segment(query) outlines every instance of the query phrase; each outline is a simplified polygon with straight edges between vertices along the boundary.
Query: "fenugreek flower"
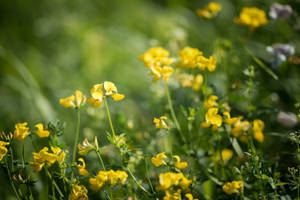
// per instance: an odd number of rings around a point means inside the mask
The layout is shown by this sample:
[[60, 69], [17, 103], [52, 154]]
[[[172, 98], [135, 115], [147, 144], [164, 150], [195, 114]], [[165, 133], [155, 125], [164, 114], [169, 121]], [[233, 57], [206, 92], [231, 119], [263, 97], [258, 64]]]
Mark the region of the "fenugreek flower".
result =
[[235, 23], [242, 25], [249, 26], [250, 30], [254, 31], [253, 30], [258, 27], [264, 25], [268, 23], [268, 19], [266, 17], [266, 13], [262, 10], [255, 7], [247, 7], [243, 8], [239, 16], [240, 17], [235, 18]]
[[86, 169], [85, 170], [86, 166], [85, 162], [83, 158], [79, 158], [78, 161], [81, 163], [77, 165], [78, 170], [78, 174], [82, 176], [88, 176], [89, 174], [89, 173]]
[[27, 126], [27, 122], [23, 122], [25, 123], [18, 123], [15, 125], [15, 129], [13, 138], [20, 141], [25, 139], [26, 136], [29, 135], [29, 128]]
[[263, 142], [264, 140], [264, 135], [262, 131], [263, 131], [264, 127], [264, 122], [261, 120], [257, 119], [253, 121], [253, 135], [254, 139], [255, 139], [259, 142]]
[[73, 185], [72, 186], [72, 192], [69, 197], [69, 200], [88, 200], [88, 194], [87, 196], [88, 191], [85, 186], [76, 184], [75, 184]]
[[233, 194], [234, 193], [240, 193], [243, 189], [243, 182], [241, 181], [231, 181], [233, 182], [228, 182], [224, 185], [223, 186], [222, 188], [225, 193], [229, 195]]
[[83, 155], [87, 155], [89, 152], [90, 151], [95, 148], [94, 147], [94, 146], [90, 144], [88, 140], [87, 139], [86, 137], [81, 144], [80, 142], [78, 145], [78, 154]]
[[65, 107], [68, 108], [79, 108], [85, 104], [86, 100], [86, 98], [81, 91], [77, 90], [75, 91], [75, 95], [72, 95], [68, 97], [60, 99], [60, 104]]
[[151, 160], [152, 164], [156, 166], [157, 167], [161, 166], [162, 165], [166, 165], [165, 159], [169, 158], [165, 155], [165, 153], [164, 152], [157, 154], [155, 157], [151, 158]]
[[172, 156], [176, 159], [176, 161], [174, 165], [177, 169], [182, 169], [187, 167], [188, 165], [188, 163], [186, 162], [181, 162], [181, 160], [179, 156], [177, 155]]
[[[101, 104], [104, 98], [109, 97], [113, 98], [114, 101], [118, 101], [123, 99], [126, 96], [122, 94], [119, 94], [115, 85], [115, 84], [109, 81], [105, 81], [104, 83], [94, 85], [92, 89], [90, 91], [92, 97], [88, 99], [88, 102], [93, 104], [94, 107], [99, 107]], [[104, 87], [105, 93], [103, 90]]]
[[37, 124], [34, 126], [38, 129], [35, 133], [39, 136], [37, 137], [43, 138], [48, 137], [50, 135], [50, 131], [49, 130], [45, 130], [43, 124], [41, 123]]
[[184, 190], [187, 191], [189, 190], [189, 186], [192, 181], [192, 180], [187, 179], [182, 173], [167, 172], [165, 173], [161, 173], [159, 176], [159, 181], [160, 185], [155, 189], [159, 190], [163, 190], [165, 191], [169, 189], [174, 186], [175, 187], [180, 187]]
[[128, 175], [125, 171], [121, 171], [117, 170], [118, 171], [110, 170], [108, 171], [99, 171], [97, 176], [94, 178], [90, 178], [89, 181], [91, 189], [96, 191], [100, 189], [105, 185], [109, 185], [112, 186], [118, 184], [125, 184], [125, 183], [127, 179]]
[[198, 15], [199, 16], [203, 18], [208, 19], [215, 17], [219, 13], [222, 8], [221, 4], [215, 2], [211, 2], [203, 8], [201, 9], [197, 9], [196, 12]]
[[10, 144], [9, 142], [0, 141], [0, 162], [6, 154], [7, 154], [8, 150], [6, 146]]

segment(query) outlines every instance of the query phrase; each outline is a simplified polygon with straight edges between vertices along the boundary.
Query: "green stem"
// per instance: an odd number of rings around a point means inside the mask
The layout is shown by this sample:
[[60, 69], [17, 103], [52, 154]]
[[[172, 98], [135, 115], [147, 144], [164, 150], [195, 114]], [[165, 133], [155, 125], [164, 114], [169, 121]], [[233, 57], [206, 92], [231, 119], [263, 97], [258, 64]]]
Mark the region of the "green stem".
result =
[[48, 171], [47, 167], [44, 167], [46, 173], [49, 178], [52, 182], [52, 183], [57, 191], [61, 197], [65, 197], [64, 196], [61, 191], [56, 182], [53, 178], [49, 171]]
[[152, 192], [154, 193], [154, 189], [152, 184], [151, 181], [149, 171], [149, 167], [148, 162], [146, 156], [145, 158], [146, 172], [147, 178]]
[[169, 130], [168, 131], [168, 143], [171, 156], [172, 157], [173, 157], [172, 144], [172, 136]]
[[186, 140], [183, 135], [181, 127], [178, 121], [174, 111], [171, 98], [168, 86], [169, 85], [165, 84], [167, 96], [169, 107], [171, 114], [172, 117], [177, 129], [179, 132], [181, 138], [184, 143], [186, 144]]
[[105, 105], [108, 118], [111, 130], [113, 134], [114, 139], [115, 137], [115, 133], [111, 118], [109, 109], [108, 105], [107, 100], [105, 97], [104, 100]]
[[8, 174], [10, 181], [11, 185], [16, 196], [18, 200], [22, 200], [21, 199], [18, 192], [17, 191], [12, 179], [10, 169], [9, 169], [6, 157], [5, 157], [4, 161], [5, 159], [5, 163], [8, 173]]
[[149, 196], [151, 196], [151, 194], [138, 182], [136, 178], [128, 167], [126, 168], [129, 173], [134, 181], [137, 185], [138, 187], [139, 185], [139, 188], [143, 191]]
[[101, 165], [104, 171], [106, 171], [106, 169], [103, 161], [100, 153], [97, 149], [96, 152]]
[[80, 112], [78, 108], [76, 108], [77, 114], [76, 130], [75, 135], [75, 139], [73, 149], [72, 159], [72, 163], [74, 163], [76, 158], [76, 153], [78, 142], [79, 137], [80, 121]]

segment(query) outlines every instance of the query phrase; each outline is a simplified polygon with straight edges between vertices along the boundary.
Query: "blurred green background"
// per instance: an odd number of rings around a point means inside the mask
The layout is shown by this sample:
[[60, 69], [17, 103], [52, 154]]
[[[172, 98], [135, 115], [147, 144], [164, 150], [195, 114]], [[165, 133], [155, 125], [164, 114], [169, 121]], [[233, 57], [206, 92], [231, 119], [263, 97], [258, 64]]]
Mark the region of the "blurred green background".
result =
[[[134, 139], [146, 137], [150, 140], [148, 127], [153, 127], [152, 121], [154, 117], [168, 112], [163, 94], [163, 85], [153, 84], [138, 56], [152, 46], [160, 45], [169, 50], [175, 58], [176, 52], [186, 46], [196, 47], [203, 51], [206, 56], [213, 55], [217, 56], [217, 71], [209, 75], [209, 81], [216, 94], [231, 101], [237, 114], [248, 114], [243, 103], [246, 99], [243, 88], [246, 76], [242, 73], [251, 64], [255, 65], [256, 73], [254, 102], [260, 107], [260, 113], [256, 116], [270, 121], [266, 128], [285, 133], [289, 132], [276, 122], [276, 113], [282, 110], [296, 113], [295, 104], [300, 101], [299, 64], [285, 63], [273, 71], [279, 77], [277, 81], [257, 65], [245, 50], [241, 42], [248, 36], [247, 47], [270, 68], [270, 55], [267, 55], [266, 46], [276, 43], [291, 43], [296, 49], [296, 56], [299, 51], [299, 16], [293, 17], [294, 22], [272, 21], [267, 25], [258, 29], [249, 36], [247, 28], [234, 24], [233, 20], [244, 6], [255, 6], [268, 12], [271, 4], [276, 1], [230, 0], [218, 0], [222, 5], [222, 10], [216, 18], [209, 20], [200, 19], [194, 11], [206, 5], [210, 1], [198, 0], [123, 0], [75, 0], [71, 1], [51, 0], [13, 0], [9, 1], [1, 0], [0, 6], [0, 130], [13, 132], [15, 123], [27, 121], [31, 127], [40, 122], [59, 121], [66, 122], [65, 135], [66, 143], [70, 145], [73, 141], [75, 113], [71, 110], [63, 108], [59, 103], [59, 99], [73, 94], [76, 89], [83, 91], [88, 97], [90, 88], [95, 84], [108, 80], [114, 82], [120, 93], [127, 95], [123, 101], [110, 104], [118, 133], [125, 131]], [[97, 134], [104, 137], [107, 124], [103, 108], [87, 108], [87, 112], [82, 112], [82, 138]], [[198, 94], [179, 87], [178, 81], [171, 81], [172, 88], [177, 91], [173, 96], [175, 106], [181, 104], [187, 108], [198, 105], [193, 100]], [[300, 9], [300, 1], [278, 1], [291, 5], [296, 14]], [[266, 149], [270, 146], [276, 144], [276, 137], [266, 143]], [[233, 83], [242, 83], [242, 89], [233, 89]], [[142, 140], [133, 145], [140, 147], [148, 141]], [[134, 129], [127, 128], [128, 120], [133, 122]]]

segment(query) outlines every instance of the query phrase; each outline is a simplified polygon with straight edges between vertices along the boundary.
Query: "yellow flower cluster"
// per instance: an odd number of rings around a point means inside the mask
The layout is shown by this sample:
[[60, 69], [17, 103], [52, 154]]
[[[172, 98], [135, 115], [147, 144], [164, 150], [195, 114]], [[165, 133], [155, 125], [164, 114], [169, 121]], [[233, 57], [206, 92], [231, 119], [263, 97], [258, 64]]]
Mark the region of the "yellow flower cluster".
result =
[[158, 118], [154, 118], [153, 122], [154, 122], [156, 129], [167, 129], [171, 128], [171, 125], [173, 124], [169, 124], [169, 126], [166, 122], [167, 119], [169, 119], [165, 116], [162, 116]]
[[182, 173], [167, 172], [165, 173], [161, 173], [159, 176], [159, 181], [160, 185], [155, 188], [158, 190], [167, 191], [171, 189], [173, 187], [180, 187], [185, 191], [189, 191], [189, 186], [192, 181], [192, 180], [187, 179]]
[[75, 95], [72, 95], [68, 97], [60, 99], [60, 101], [59, 101], [61, 105], [67, 108], [79, 108], [85, 104], [86, 100], [86, 98], [81, 91], [77, 90], [75, 91]]
[[216, 60], [214, 56], [210, 56], [209, 58], [204, 57], [202, 52], [196, 48], [186, 47], [177, 53], [180, 57], [180, 60], [177, 66], [180, 68], [192, 68], [190, 69], [198, 68], [201, 70], [205, 70], [206, 68], [210, 71], [214, 71], [216, 67]]
[[[96, 107], [100, 106], [104, 98], [109, 97], [113, 98], [114, 101], [118, 101], [123, 99], [126, 96], [122, 94], [119, 94], [115, 85], [115, 84], [109, 81], [105, 81], [104, 83], [94, 85], [92, 89], [91, 88], [90, 93], [92, 97], [88, 99], [89, 104], [90, 103], [93, 103], [93, 106]], [[103, 87], [105, 91], [104, 93], [103, 91]]]
[[184, 74], [180, 74], [178, 77], [180, 80], [181, 85], [184, 87], [192, 87], [192, 89], [196, 91], [200, 90], [200, 86], [202, 85], [203, 81], [203, 76], [200, 74], [195, 75], [183, 73]]
[[211, 2], [202, 9], [197, 9], [196, 12], [198, 15], [199, 16], [203, 18], [208, 19], [215, 17], [220, 11], [222, 9], [222, 5], [218, 3], [214, 2]]
[[89, 181], [91, 189], [95, 190], [99, 190], [102, 187], [107, 184], [108, 185], [125, 184], [126, 181], [128, 176], [126, 172], [117, 170], [117, 171], [110, 170], [108, 171], [99, 171], [97, 176], [94, 178], [90, 178]]
[[242, 25], [249, 26], [250, 30], [253, 30], [258, 27], [264, 25], [268, 23], [268, 19], [266, 18], [266, 14], [263, 10], [253, 7], [247, 7], [243, 8], [239, 16], [240, 17], [235, 18], [235, 23]]
[[18, 141], [24, 140], [27, 135], [29, 135], [29, 128], [27, 126], [27, 122], [23, 122], [25, 123], [17, 123], [15, 126], [15, 127], [13, 138], [16, 140], [20, 140]]
[[56, 161], [60, 164], [63, 162], [67, 154], [58, 147], [51, 147], [51, 150], [53, 153], [48, 152], [49, 148], [45, 147], [38, 153], [33, 152], [33, 161], [28, 163], [30, 164], [34, 167], [34, 171], [36, 171], [37, 172], [41, 170], [46, 163], [47, 168], [48, 167], [52, 166]]
[[0, 162], [6, 154], [7, 154], [8, 150], [6, 146], [10, 144], [9, 142], [0, 141]]
[[210, 95], [208, 99], [204, 102], [204, 107], [208, 109], [208, 110], [205, 115], [205, 120], [207, 120], [199, 125], [202, 127], [210, 127], [215, 131], [219, 127], [222, 125], [222, 120], [223, 122], [222, 116], [218, 114], [219, 108], [218, 110], [218, 105], [217, 101], [218, 97], [214, 95]]
[[76, 184], [75, 184], [73, 185], [72, 186], [72, 192], [69, 197], [69, 200], [88, 200], [88, 194], [87, 196], [88, 191], [85, 186]]
[[41, 123], [38, 124], [34, 126], [38, 129], [35, 133], [39, 136], [37, 137], [43, 138], [48, 137], [50, 135], [50, 131], [49, 130], [45, 130], [43, 124]]
[[225, 193], [229, 195], [233, 194], [234, 193], [241, 193], [239, 192], [243, 190], [243, 182], [241, 181], [231, 181], [233, 182], [227, 182], [225, 185], [224, 184], [222, 188]]
[[170, 55], [169, 51], [161, 47], [152, 47], [143, 54], [139, 56], [139, 59], [143, 61], [144, 62], [144, 66], [150, 69], [150, 70], [149, 74], [154, 76], [152, 80], [154, 82], [158, 81], [161, 78], [163, 78], [164, 82], [168, 82], [169, 78], [172, 74], [174, 70], [173, 69], [170, 65], [174, 62], [174, 59], [169, 57]]
[[80, 163], [81, 164], [77, 165], [78, 170], [78, 174], [82, 176], [88, 176], [89, 174], [89, 173], [86, 169], [85, 170], [86, 166], [85, 162], [83, 158], [79, 158], [78, 160]]
[[[151, 158], [151, 160], [152, 164], [156, 166], [157, 167], [161, 166], [162, 165], [167, 165], [166, 161], [168, 158], [165, 154], [164, 152], [157, 154], [155, 157]], [[170, 163], [175, 165], [174, 166], [178, 169], [182, 169], [187, 167], [188, 165], [188, 163], [186, 162], [181, 162], [181, 160], [179, 156], [178, 155], [174, 155], [173, 158], [175, 158], [176, 161], [174, 163]]]

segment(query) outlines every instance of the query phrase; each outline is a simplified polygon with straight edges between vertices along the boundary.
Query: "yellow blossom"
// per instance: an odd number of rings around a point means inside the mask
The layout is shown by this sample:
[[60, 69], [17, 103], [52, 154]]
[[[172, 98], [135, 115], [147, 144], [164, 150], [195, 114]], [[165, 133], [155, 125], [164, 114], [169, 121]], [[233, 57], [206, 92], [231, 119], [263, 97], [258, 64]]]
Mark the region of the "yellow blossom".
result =
[[217, 16], [217, 15], [222, 8], [221, 4], [215, 2], [211, 2], [202, 9], [197, 9], [196, 12], [198, 15], [199, 16], [206, 19], [209, 19], [213, 17]]
[[179, 156], [177, 155], [172, 156], [176, 159], [176, 160], [175, 164], [174, 164], [177, 169], [182, 169], [187, 167], [188, 165], [188, 163], [186, 162], [181, 162], [181, 160]]
[[183, 190], [187, 191], [189, 190], [189, 186], [192, 181], [192, 180], [187, 179], [182, 173], [167, 172], [165, 173], [161, 173], [159, 176], [159, 181], [160, 185], [157, 188], [157, 190], [165, 190], [165, 191], [174, 186], [174, 187], [178, 186], [182, 188]]
[[81, 91], [77, 90], [75, 91], [75, 95], [72, 95], [68, 97], [60, 99], [60, 104], [65, 107], [68, 108], [78, 108], [84, 105], [86, 101], [86, 98]]
[[234, 137], [238, 137], [240, 136], [242, 132], [244, 132], [248, 131], [251, 127], [250, 123], [248, 121], [244, 120], [242, 121], [241, 119], [244, 117], [240, 116], [236, 122], [234, 123], [233, 127], [230, 132]]
[[171, 191], [167, 190], [165, 192], [165, 197], [164, 195], [163, 200], [181, 200], [181, 191], [179, 188], [176, 192], [172, 193]]
[[194, 198], [192, 194], [188, 193], [184, 195], [186, 196], [185, 197], [189, 199], [187, 200], [199, 200], [196, 198]]
[[222, 116], [218, 115], [218, 108], [209, 108], [205, 116], [206, 122], [207, 123], [211, 125], [216, 125], [214, 126], [220, 127], [222, 124]]
[[15, 129], [13, 137], [15, 139], [20, 141], [25, 139], [24, 138], [28, 135], [29, 135], [29, 128], [27, 126], [27, 122], [23, 122], [25, 123], [18, 123], [15, 125]]
[[73, 185], [72, 186], [72, 192], [69, 197], [69, 200], [88, 200], [88, 194], [87, 196], [88, 190], [84, 187], [86, 186], [75, 184]]
[[247, 7], [243, 8], [239, 16], [240, 17], [235, 18], [235, 23], [242, 25], [249, 26], [250, 30], [254, 31], [253, 30], [258, 27], [264, 25], [268, 23], [268, 21], [266, 17], [266, 13], [262, 10], [254, 7]]
[[84, 176], [88, 176], [89, 174], [89, 173], [86, 169], [85, 170], [86, 166], [85, 162], [83, 158], [79, 158], [78, 161], [82, 164], [77, 165], [79, 175]]
[[223, 186], [222, 188], [225, 193], [229, 195], [233, 194], [234, 193], [238, 193], [243, 190], [243, 182], [241, 181], [231, 181], [233, 182], [228, 182], [224, 185]]
[[217, 107], [218, 105], [219, 104], [215, 101], [219, 98], [215, 95], [210, 95], [207, 101], [204, 102], [204, 107], [208, 109], [209, 108], [213, 107]]
[[227, 111], [222, 114], [227, 117], [224, 119], [224, 122], [230, 125], [232, 125], [236, 123], [240, 118], [239, 117], [235, 117], [231, 118], [230, 113]]
[[89, 151], [93, 149], [94, 148], [93, 145], [91, 145], [87, 139], [86, 137], [81, 144], [80, 142], [78, 145], [78, 154], [83, 155], [87, 155]]
[[254, 139], [255, 139], [259, 142], [263, 142], [264, 140], [264, 135], [262, 131], [264, 130], [264, 122], [261, 120], [257, 119], [253, 121], [253, 135]]
[[223, 162], [226, 163], [232, 158], [233, 152], [229, 149], [223, 149], [221, 152]]
[[153, 82], [156, 82], [157, 81], [162, 77], [165, 83], [167, 83], [174, 70], [173, 69], [172, 67], [168, 66], [161, 67], [159, 66], [153, 66], [149, 69], [152, 70], [148, 73], [151, 75], [155, 75], [154, 76], [152, 79]]
[[161, 116], [160, 118], [154, 118], [153, 122], [154, 122], [156, 128], [159, 129], [168, 129], [169, 127], [165, 121], [165, 120], [169, 119], [165, 116]]
[[152, 47], [144, 53], [145, 54], [139, 56], [139, 59], [143, 61], [145, 65], [145, 67], [150, 68], [154, 66], [158, 66], [162, 67], [163, 66], [167, 66], [173, 63], [174, 61], [174, 59], [170, 58], [170, 53], [165, 49], [161, 47]]
[[167, 159], [167, 157], [164, 152], [157, 154], [156, 157], [151, 158], [151, 161], [153, 164], [154, 165], [157, 167], [162, 166], [160, 165], [164, 165], [166, 164], [164, 160], [165, 159]]
[[116, 170], [118, 171], [110, 170], [108, 171], [99, 171], [96, 177], [94, 178], [90, 178], [89, 181], [91, 189], [95, 190], [99, 190], [103, 186], [106, 184], [111, 186], [117, 184], [125, 184], [126, 181], [128, 176], [126, 172], [124, 171]]
[[201, 74], [197, 74], [194, 78], [193, 83], [193, 87], [192, 85], [193, 90], [197, 91], [200, 90], [200, 86], [202, 85], [203, 81], [203, 76]]
[[196, 91], [200, 90], [200, 86], [202, 85], [203, 81], [203, 76], [200, 74], [196, 74], [198, 75], [194, 76], [190, 74], [187, 74], [183, 73], [185, 74], [181, 74], [177, 77], [180, 79], [180, 82], [183, 87], [192, 87], [192, 89]]
[[7, 154], [8, 150], [6, 146], [10, 144], [9, 142], [0, 141], [0, 162], [6, 154]]
[[43, 124], [41, 123], [37, 124], [34, 126], [38, 129], [35, 133], [39, 136], [38, 137], [42, 138], [47, 137], [50, 135], [50, 131], [49, 130], [45, 130]]

